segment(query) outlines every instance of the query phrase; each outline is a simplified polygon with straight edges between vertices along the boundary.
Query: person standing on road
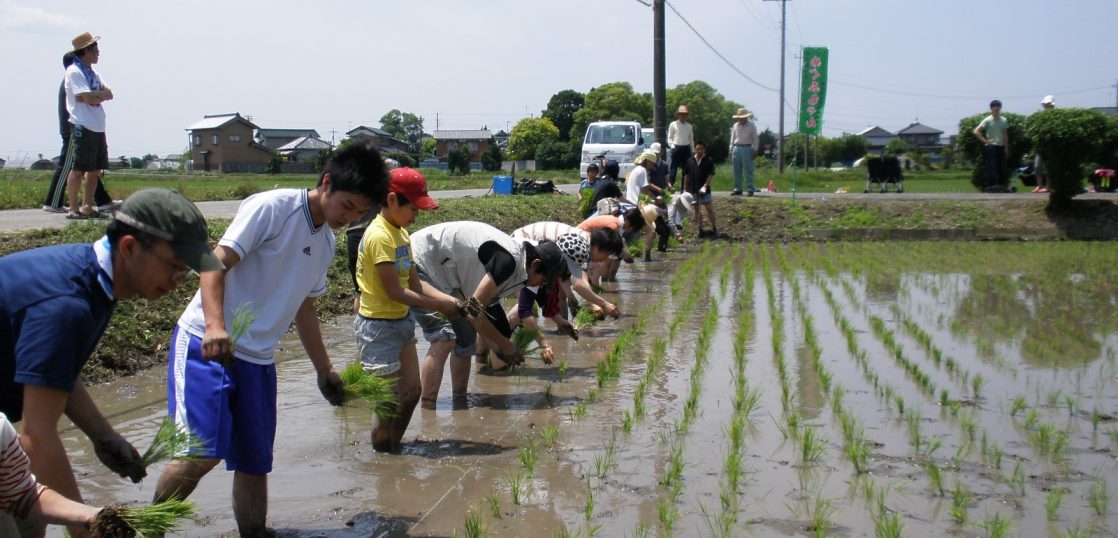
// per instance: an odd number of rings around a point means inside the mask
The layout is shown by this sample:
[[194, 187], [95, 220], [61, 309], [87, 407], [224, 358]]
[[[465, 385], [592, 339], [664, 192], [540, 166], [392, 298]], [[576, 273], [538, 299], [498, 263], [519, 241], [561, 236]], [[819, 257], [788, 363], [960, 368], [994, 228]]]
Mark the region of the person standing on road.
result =
[[[199, 288], [172, 332], [168, 363], [168, 413], [177, 425], [194, 432], [205, 444], [190, 454], [191, 459], [175, 459], [165, 467], [156, 487], [154, 502], [190, 496], [202, 478], [223, 459], [233, 472], [233, 511], [241, 536], [266, 536], [268, 474], [272, 469], [277, 413], [276, 345], [293, 324], [317, 375], [317, 387], [331, 405], [343, 404], [344, 386], [324, 346], [315, 300], [327, 292], [327, 273], [335, 254], [335, 230], [357, 220], [375, 204], [384, 204], [388, 182], [380, 153], [370, 146], [354, 144], [331, 154], [315, 189], [275, 189], [246, 197], [213, 252], [226, 269], [202, 275]], [[236, 340], [230, 334], [238, 323], [249, 325]]]
[[758, 145], [758, 135], [756, 125], [751, 119], [752, 113], [742, 106], [733, 117], [736, 121], [731, 128], [730, 149], [732, 158], [734, 189], [730, 194], [740, 196], [743, 192], [743, 171], [746, 177], [745, 187], [748, 196], [753, 196], [755, 191], [754, 166], [754, 159]]
[[[1036, 188], [1031, 192], [1038, 193], [1049, 193], [1047, 170], [1039, 153], [1035, 156], [1034, 163], [1034, 172], [1036, 179]], [[1043, 110], [1049, 110], [1054, 109], [1054, 96], [1048, 95], [1042, 99], [1041, 104]]]
[[1009, 149], [1008, 122], [1001, 114], [1002, 103], [996, 99], [990, 102], [991, 114], [983, 119], [973, 132], [976, 138], [985, 145], [986, 168], [987, 190], [1010, 191], [1006, 166]]
[[[65, 78], [59, 84], [58, 99], [58, 116], [62, 141], [62, 147], [60, 151], [59, 166], [54, 173], [42, 209], [50, 213], [66, 213], [62, 202], [66, 192], [66, 184], [70, 170], [69, 153], [69, 144], [72, 128], [70, 121], [70, 115], [67, 109]], [[118, 200], [114, 201], [104, 188], [103, 181], [99, 174], [94, 198], [98, 211], [108, 212], [114, 209], [114, 203], [119, 204]], [[69, 68], [73, 63], [75, 57], [73, 51], [68, 51], [63, 56], [62, 60], [64, 69]]]
[[667, 136], [667, 142], [671, 152], [671, 161], [669, 173], [670, 183], [675, 185], [677, 170], [684, 167], [686, 162], [691, 156], [694, 141], [693, 126], [688, 120], [689, 112], [687, 106], [681, 105], [677, 110], [677, 120], [670, 123]]
[[[109, 163], [106, 136], [106, 114], [102, 103], [114, 98], [113, 92], [93, 69], [93, 65], [99, 62], [99, 36], [94, 37], [88, 31], [71, 40], [75, 57], [73, 64], [68, 67], [64, 84], [67, 110], [72, 127], [66, 168], [70, 169], [67, 178], [67, 187], [70, 209], [67, 218], [76, 219], [102, 216], [93, 206], [93, 195], [102, 170], [107, 169]], [[81, 197], [79, 206], [79, 189]]]
[[715, 171], [713, 160], [705, 154], [705, 143], [701, 141], [695, 141], [695, 155], [688, 160], [684, 172], [684, 190], [691, 193], [695, 204], [701, 206], [694, 210], [697, 229], [697, 237], [701, 238], [709, 236], [703, 231], [702, 222], [702, 210], [705, 206], [712, 228], [709, 237], [717, 239], [718, 235], [715, 213], [713, 207], [713, 198], [710, 188], [710, 183]]
[[[20, 424], [24, 449], [29, 453], [34, 474], [44, 484], [71, 500], [80, 502], [82, 498], [58, 430], [63, 413], [91, 440], [98, 459], [113, 472], [137, 482], [146, 475], [137, 450], [112, 428], [90, 396], [80, 378], [81, 370], [95, 349], [110, 320], [118, 300], [139, 297], [154, 301], [177, 287], [193, 271], [215, 271], [223, 267], [209, 248], [207, 223], [199, 210], [181, 194], [165, 189], [145, 189], [126, 199], [107, 227], [105, 236], [92, 244], [60, 245], [22, 251], [0, 258], [0, 411]], [[35, 529], [17, 521], [26, 534], [34, 535]], [[71, 527], [70, 534], [84, 536], [84, 529]]]

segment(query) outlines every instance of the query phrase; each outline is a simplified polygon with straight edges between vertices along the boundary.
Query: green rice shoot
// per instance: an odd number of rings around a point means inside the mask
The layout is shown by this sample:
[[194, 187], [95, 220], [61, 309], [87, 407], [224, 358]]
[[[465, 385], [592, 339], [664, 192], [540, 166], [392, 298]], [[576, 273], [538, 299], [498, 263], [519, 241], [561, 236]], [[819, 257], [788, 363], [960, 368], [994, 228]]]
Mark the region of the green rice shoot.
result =
[[589, 326], [593, 326], [597, 323], [598, 319], [592, 308], [583, 306], [585, 307], [580, 308], [575, 316], [573, 325], [576, 330]]
[[365, 371], [362, 363], [358, 361], [350, 364], [344, 369], [339, 374], [344, 384], [344, 388], [346, 401], [364, 400], [370, 403], [379, 418], [391, 418], [395, 413], [397, 398], [393, 385], [393, 381], [372, 374]]
[[120, 517], [137, 532], [137, 536], [160, 536], [180, 530], [180, 520], [191, 518], [195, 515], [195, 504], [188, 500], [170, 499], [163, 502], [144, 506], [130, 507], [123, 507], [119, 509]]
[[248, 330], [260, 314], [251, 308], [251, 303], [244, 303], [234, 308], [232, 326], [229, 335], [230, 344], [235, 345], [238, 340], [246, 334]]
[[514, 332], [511, 339], [513, 343], [522, 356], [526, 359], [530, 358], [542, 360], [540, 353], [540, 346], [535, 342], [540, 333], [539, 328], [518, 327]]
[[196, 459], [190, 452], [204, 447], [204, 441], [186, 427], [177, 423], [170, 417], [166, 417], [162, 422], [151, 444], [141, 457], [141, 463], [146, 468], [158, 462], [170, 461], [172, 459]]

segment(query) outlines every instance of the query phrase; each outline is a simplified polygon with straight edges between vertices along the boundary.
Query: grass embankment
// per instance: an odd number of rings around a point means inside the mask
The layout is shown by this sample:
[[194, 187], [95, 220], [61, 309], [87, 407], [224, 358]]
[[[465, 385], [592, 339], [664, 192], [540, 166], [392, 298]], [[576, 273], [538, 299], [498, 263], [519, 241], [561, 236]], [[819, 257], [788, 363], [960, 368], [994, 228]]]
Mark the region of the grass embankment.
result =
[[[208, 201], [241, 199], [260, 191], [284, 187], [307, 188], [317, 184], [319, 174], [256, 174], [246, 173], [226, 174], [195, 172], [188, 173], [165, 171], [131, 170], [111, 170], [105, 176], [106, 189], [119, 200], [140, 189], [158, 187], [177, 189], [193, 201]], [[41, 206], [53, 172], [0, 169], [0, 209], [37, 208]], [[474, 171], [465, 176], [451, 176], [446, 170], [422, 169], [430, 190], [445, 190], [490, 188], [494, 175], [508, 175], [508, 172], [490, 172]], [[551, 180], [557, 183], [578, 183], [578, 170], [563, 171], [544, 171], [518, 172], [516, 176]]]
[[[107, 189], [115, 198], [122, 199], [136, 190], [154, 187], [165, 187], [179, 190], [192, 200], [203, 201], [241, 199], [256, 192], [281, 187], [311, 187], [317, 183], [318, 174], [225, 174], [194, 172], [190, 173], [138, 170], [112, 170], [105, 177]], [[51, 178], [51, 172], [0, 169], [0, 209], [36, 208], [41, 205]], [[824, 170], [799, 170], [794, 173], [797, 192], [820, 192], [833, 193], [841, 189], [854, 193], [862, 192], [866, 184], [866, 173], [864, 168], [835, 172]], [[970, 170], [958, 169], [947, 171], [907, 172], [903, 187], [907, 193], [963, 193], [976, 192], [969, 182]], [[490, 188], [493, 175], [507, 175], [507, 172], [488, 172], [474, 171], [466, 176], [451, 176], [445, 171], [422, 169], [431, 190]], [[771, 178], [779, 192], [791, 192], [793, 174], [790, 168], [781, 176], [772, 166], [756, 170], [755, 179], [757, 188], [765, 188]], [[517, 172], [517, 178], [549, 179], [558, 183], [578, 183], [578, 170]], [[715, 191], [732, 191], [732, 167], [726, 163], [717, 167], [712, 184]], [[676, 184], [682, 188], [682, 174]]]
[[[1051, 217], [1045, 213], [1045, 200], [1001, 201], [868, 201], [844, 200], [840, 195], [823, 201], [792, 201], [760, 197], [718, 197], [715, 204], [720, 230], [734, 239], [752, 242], [788, 242], [808, 240], [851, 240], [882, 239], [877, 235], [863, 230], [950, 230], [970, 229], [1039, 230], [1032, 238], [1059, 238], [1059, 232], [1074, 228], [1107, 229], [1118, 235], [1118, 207], [1108, 201], [1083, 201], [1082, 210], [1071, 216]], [[101, 381], [164, 362], [168, 339], [176, 320], [197, 288], [197, 280], [189, 280], [169, 295], [152, 303], [136, 300], [122, 301], [99, 347], [84, 371], [88, 380]], [[439, 210], [421, 212], [414, 230], [440, 222], [464, 220], [484, 221], [506, 232], [533, 222], [553, 220], [570, 223], [579, 222], [574, 195], [524, 197], [505, 196], [443, 200]], [[20, 250], [53, 244], [91, 242], [103, 234], [104, 223], [75, 223], [63, 229], [43, 230], [0, 236], [0, 256]], [[349, 313], [353, 295], [346, 265], [344, 234], [338, 233], [337, 255], [330, 270], [328, 293], [318, 301], [320, 316], [326, 321]], [[229, 221], [213, 220], [209, 229], [215, 242], [224, 231]], [[687, 238], [694, 237], [693, 223], [688, 223], [684, 233]]]

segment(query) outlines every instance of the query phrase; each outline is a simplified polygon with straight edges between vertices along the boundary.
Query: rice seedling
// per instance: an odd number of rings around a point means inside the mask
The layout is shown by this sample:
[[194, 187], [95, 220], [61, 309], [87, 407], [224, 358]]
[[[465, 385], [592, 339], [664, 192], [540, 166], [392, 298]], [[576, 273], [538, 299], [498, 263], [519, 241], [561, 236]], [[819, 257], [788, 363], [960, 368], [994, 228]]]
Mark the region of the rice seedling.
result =
[[589, 521], [593, 515], [595, 503], [594, 491], [588, 476], [586, 480], [587, 484], [587, 489], [586, 498], [584, 504], [584, 515], [586, 520]]
[[807, 513], [809, 524], [808, 530], [816, 537], [825, 537], [828, 529], [832, 526], [832, 517], [837, 510], [832, 499], [824, 498], [819, 490], [817, 490], [812, 500], [806, 504]]
[[397, 404], [397, 398], [393, 381], [366, 372], [361, 362], [357, 361], [350, 364], [339, 373], [344, 385], [346, 401], [363, 400], [371, 404], [375, 413], [381, 418], [390, 418], [394, 416]]
[[975, 399], [981, 399], [982, 390], [985, 384], [985, 380], [983, 376], [977, 373], [971, 380], [973, 395]]
[[1003, 454], [1001, 447], [997, 445], [992, 445], [989, 451], [989, 456], [991, 463], [996, 470], [1000, 471], [1001, 469]]
[[903, 534], [903, 526], [901, 522], [899, 514], [893, 512], [887, 513], [883, 510], [872, 513], [871, 517], [874, 523], [875, 535], [876, 538], [900, 538]]
[[1048, 405], [1054, 408], [1062, 397], [1062, 393], [1059, 389], [1048, 393], [1047, 398]]
[[1009, 480], [1010, 488], [1019, 495], [1024, 495], [1024, 487], [1026, 475], [1020, 462], [1017, 462], [1015, 465]]
[[806, 464], [820, 460], [825, 449], [825, 443], [818, 435], [815, 428], [810, 426], [805, 425], [800, 434], [801, 462]]
[[963, 525], [967, 523], [968, 519], [968, 509], [971, 498], [969, 490], [961, 483], [956, 480], [954, 489], [952, 491], [952, 504], [950, 508], [950, 514], [951, 518], [956, 524]]
[[204, 441], [196, 436], [186, 427], [175, 423], [171, 417], [165, 417], [161, 423], [151, 444], [141, 457], [141, 465], [146, 468], [158, 462], [170, 461], [172, 459], [195, 459], [190, 452], [204, 447]]
[[943, 389], [940, 393], [940, 397], [939, 402], [942, 407], [947, 407], [949, 400], [949, 396], [947, 390]]
[[530, 476], [534, 474], [534, 470], [538, 461], [538, 445], [534, 442], [529, 443], [518, 450], [517, 457], [520, 462]]
[[589, 327], [594, 325], [598, 322], [598, 318], [593, 309], [585, 306], [580, 308], [573, 320], [573, 325], [576, 330], [579, 330], [585, 327]]
[[486, 530], [479, 514], [472, 508], [469, 508], [465, 516], [464, 529], [464, 533], [467, 538], [479, 538], [486, 535]]
[[170, 499], [163, 502], [142, 506], [123, 506], [115, 505], [104, 508], [97, 515], [90, 530], [97, 536], [117, 536], [130, 529], [138, 536], [160, 536], [180, 530], [180, 520], [192, 518], [195, 513], [195, 504], [189, 500]]
[[490, 513], [493, 518], [498, 519], [502, 519], [500, 501], [495, 492], [491, 491], [483, 496], [483, 500], [489, 508]]
[[674, 529], [679, 516], [679, 511], [672, 501], [662, 498], [657, 505], [658, 518], [662, 528], [667, 536], [674, 536]]
[[622, 419], [622, 429], [624, 433], [628, 434], [632, 432], [633, 424], [633, 418], [630, 412], [627, 410], [623, 412]]
[[1026, 411], [1024, 425], [1025, 430], [1031, 430], [1035, 429], [1040, 417], [1039, 412], [1035, 408], [1031, 408]]
[[539, 428], [539, 436], [544, 445], [550, 446], [554, 446], [557, 440], [558, 432], [558, 427], [552, 424], [545, 424]]
[[862, 437], [860, 436], [845, 446], [845, 451], [855, 470], [856, 474], [862, 474], [866, 472], [866, 468], [870, 452], [869, 443]]
[[1013, 527], [1011, 519], [1003, 517], [999, 513], [995, 513], [993, 516], [989, 516], [977, 525], [984, 529], [988, 538], [1002, 538], [1008, 535]]
[[677, 484], [680, 484], [683, 471], [685, 466], [683, 460], [682, 447], [682, 443], [676, 443], [671, 449], [668, 468], [663, 481], [664, 485], [670, 488]]
[[1041, 454], [1047, 454], [1050, 450], [1055, 431], [1055, 427], [1051, 424], [1046, 423], [1038, 426], [1031, 440]]
[[236, 306], [233, 310], [233, 317], [231, 329], [229, 333], [229, 340], [231, 345], [235, 346], [237, 341], [245, 335], [248, 330], [258, 317], [259, 313], [251, 308], [251, 302]]
[[1092, 429], [1093, 433], [1098, 431], [1098, 426], [1101, 420], [1101, 413], [1096, 407], [1091, 414]]
[[651, 538], [651, 528], [646, 524], [641, 522], [636, 525], [633, 532], [632, 538]]
[[1095, 479], [1092, 483], [1088, 490], [1087, 497], [1088, 503], [1096, 515], [1104, 516], [1107, 512], [1109, 501], [1109, 495], [1107, 491], [1107, 486], [1105, 481], [1101, 479]]
[[1053, 488], [1048, 491], [1045, 501], [1045, 508], [1046, 516], [1048, 521], [1055, 521], [1058, 517], [1060, 508], [1066, 491], [1060, 488]]
[[553, 386], [551, 382], [547, 382], [544, 387], [544, 396], [546, 400], [550, 403], [552, 396]]
[[1011, 405], [1010, 412], [1010, 416], [1014, 416], [1019, 412], [1027, 408], [1027, 405], [1024, 397], [1018, 395], [1013, 401]]
[[1070, 395], [1065, 398], [1065, 400], [1069, 416], [1072, 416], [1076, 414], [1078, 410], [1078, 399], [1075, 397]]
[[932, 490], [934, 494], [941, 496], [945, 495], [945, 491], [943, 485], [943, 481], [941, 472], [939, 468], [933, 460], [929, 459], [924, 461], [923, 466], [928, 476], [930, 489]]
[[522, 496], [527, 492], [527, 477], [518, 471], [510, 471], [505, 474], [505, 485], [509, 488], [511, 499], [514, 505], [521, 505]]
[[589, 403], [595, 403], [597, 400], [599, 392], [597, 388], [592, 388], [587, 391], [586, 401]]
[[564, 382], [568, 369], [568, 365], [565, 359], [560, 359], [557, 366], [557, 374], [559, 382]]
[[573, 407], [571, 414], [572, 421], [579, 422], [587, 417], [587, 408], [585, 402], [582, 402]]

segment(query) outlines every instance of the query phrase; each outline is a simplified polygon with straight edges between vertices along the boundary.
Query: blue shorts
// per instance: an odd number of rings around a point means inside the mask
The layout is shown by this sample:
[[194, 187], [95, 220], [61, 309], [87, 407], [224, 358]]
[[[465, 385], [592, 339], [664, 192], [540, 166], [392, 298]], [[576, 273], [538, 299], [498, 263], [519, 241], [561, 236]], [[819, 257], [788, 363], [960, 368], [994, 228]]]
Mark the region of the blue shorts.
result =
[[173, 332], [169, 357], [168, 386], [168, 412], [178, 425], [186, 427], [203, 441], [203, 447], [191, 453], [196, 457], [225, 459], [227, 470], [259, 475], [269, 473], [272, 469], [274, 444], [277, 420], [277, 382], [275, 364], [260, 365], [237, 359], [233, 368], [227, 369], [218, 361], [207, 361], [202, 357], [201, 339], [176, 326]]
[[410, 316], [396, 320], [372, 319], [357, 315], [354, 321], [354, 332], [359, 356], [366, 372], [381, 376], [396, 374], [401, 368], [400, 357], [405, 346], [416, 344], [415, 331], [415, 320]]

